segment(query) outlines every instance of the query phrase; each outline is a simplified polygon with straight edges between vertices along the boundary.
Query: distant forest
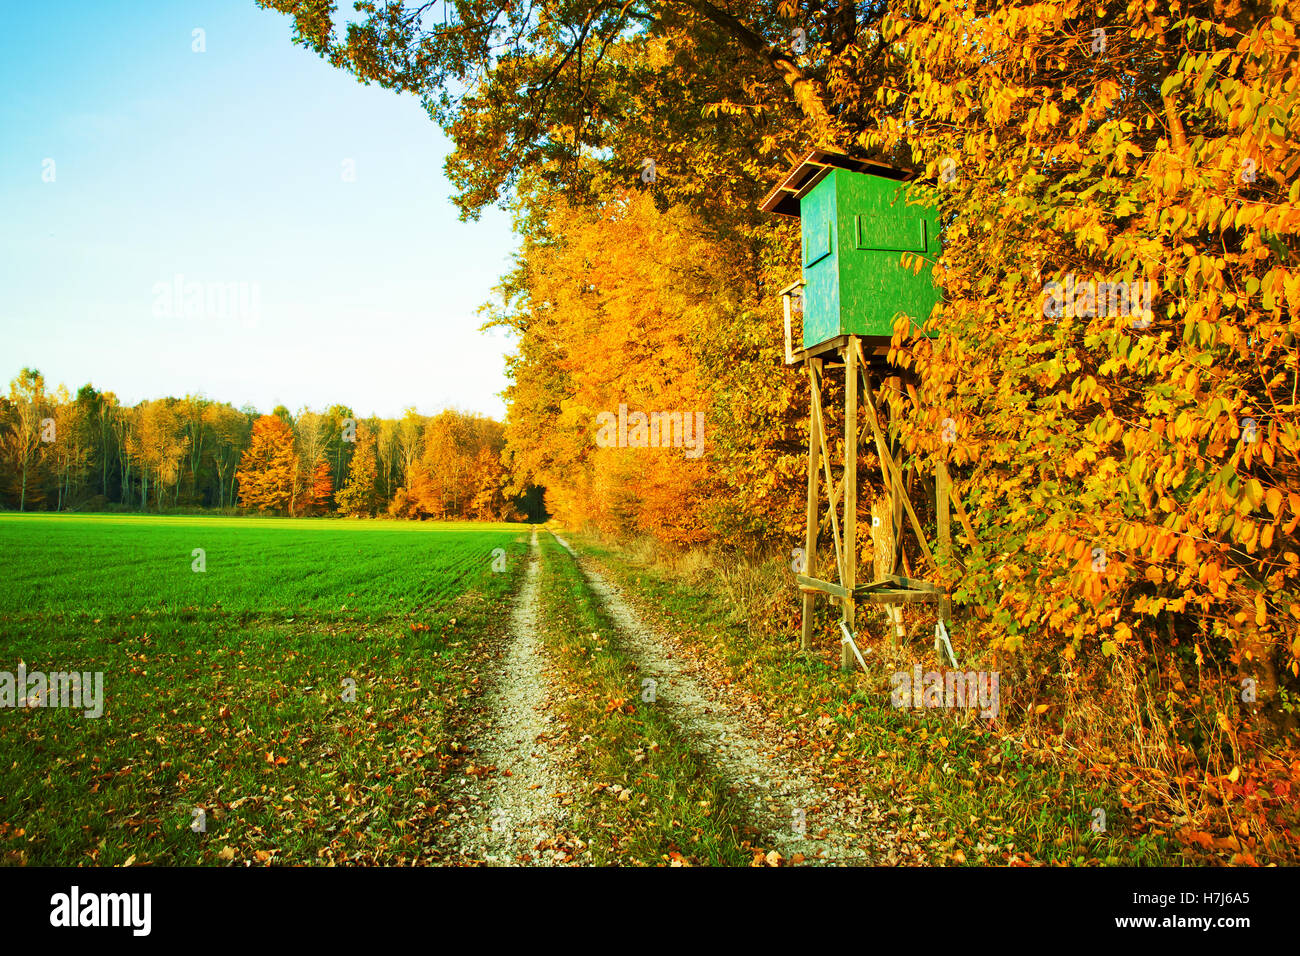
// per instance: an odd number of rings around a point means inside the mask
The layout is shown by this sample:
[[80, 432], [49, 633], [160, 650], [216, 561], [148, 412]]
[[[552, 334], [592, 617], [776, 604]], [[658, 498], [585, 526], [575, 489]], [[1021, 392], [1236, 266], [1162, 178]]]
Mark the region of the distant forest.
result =
[[64, 385], [49, 393], [40, 371], [24, 368], [0, 400], [0, 506], [21, 511], [165, 511], [212, 509], [298, 516], [326, 515], [485, 520], [542, 520], [541, 489], [512, 489], [502, 455], [505, 442], [503, 424], [485, 416], [450, 409], [427, 417], [410, 407], [400, 419], [357, 418], [350, 407], [336, 404], [321, 412], [304, 408], [295, 414], [280, 405], [268, 415], [196, 395], [159, 398], [124, 407], [113, 393], [84, 384], [73, 397]]

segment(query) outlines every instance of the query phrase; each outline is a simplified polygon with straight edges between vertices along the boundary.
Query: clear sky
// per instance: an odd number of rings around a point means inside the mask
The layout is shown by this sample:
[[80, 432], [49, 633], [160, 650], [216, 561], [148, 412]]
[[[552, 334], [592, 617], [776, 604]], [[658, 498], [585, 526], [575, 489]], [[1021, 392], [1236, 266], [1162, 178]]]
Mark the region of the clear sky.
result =
[[[366, 86], [291, 43], [291, 21], [248, 0], [135, 2], [121, 0], [8, 5], [0, 51], [0, 388], [24, 366], [39, 368], [49, 386], [92, 384], [117, 393], [124, 403], [192, 392], [261, 410], [349, 404], [358, 415], [398, 416], [410, 404], [427, 414], [449, 405], [502, 417], [506, 335], [480, 333], [477, 311], [507, 268], [514, 243], [507, 214], [492, 208], [477, 222], [459, 222], [441, 166], [450, 145], [413, 98]], [[203, 29], [206, 52], [193, 52], [195, 28]], [[244, 282], [244, 306], [227, 291]]]

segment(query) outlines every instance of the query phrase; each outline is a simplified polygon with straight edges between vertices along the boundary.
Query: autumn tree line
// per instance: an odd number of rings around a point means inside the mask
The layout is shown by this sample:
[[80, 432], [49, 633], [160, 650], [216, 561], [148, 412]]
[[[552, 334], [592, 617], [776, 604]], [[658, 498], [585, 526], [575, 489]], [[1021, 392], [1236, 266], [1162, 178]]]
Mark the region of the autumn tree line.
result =
[[193, 395], [122, 405], [114, 393], [85, 385], [73, 396], [64, 385], [48, 392], [41, 372], [23, 368], [0, 401], [0, 503], [17, 511], [222, 509], [291, 516], [338, 515], [499, 521], [518, 518], [538, 500], [510, 493], [502, 461], [505, 434], [500, 423], [484, 416], [449, 410], [427, 417], [409, 408], [401, 419], [357, 418], [349, 407], [337, 404], [324, 411], [275, 409], [270, 415]]
[[[316, 0], [260, 0], [292, 17], [293, 39], [365, 81], [418, 95], [456, 144], [446, 166], [465, 216], [497, 201], [513, 209], [522, 245], [492, 320], [517, 332], [505, 453], [512, 479], [545, 486], [551, 509], [568, 523], [677, 545], [762, 546], [783, 555], [801, 539], [811, 393], [803, 369], [783, 366], [781, 289], [801, 277], [798, 223], [758, 212], [758, 201], [811, 146], [916, 171], [896, 200], [939, 207], [943, 253], [930, 267], [944, 299], [931, 315], [899, 321], [889, 357], [911, 385], [885, 396], [891, 440], [919, 476], [945, 463], [967, 520], [954, 533], [953, 560], [934, 565], [910, 548], [913, 572], [952, 589], [961, 653], [995, 657], [1034, 706], [1024, 722], [1049, 721], [1091, 760], [1119, 752], [1187, 816], [1231, 801], [1238, 840], [1276, 826], [1278, 807], [1300, 784], [1292, 772], [1300, 693], [1300, 401], [1300, 8], [1286, 0], [1059, 0], [1055, 2], [704, 0], [455, 1], [433, 10], [412, 2], [363, 11], [342, 31]], [[600, 415], [620, 407], [706, 411], [706, 453], [597, 444]], [[1142, 324], [1087, 308], [1049, 317], [1044, 294], [1069, 278], [1152, 283], [1152, 315]], [[822, 396], [835, 460], [841, 459], [843, 396], [831, 382]], [[871, 554], [870, 492], [861, 500], [858, 552]], [[934, 534], [933, 489], [912, 489], [927, 533]], [[860, 475], [879, 475], [868, 439]]]

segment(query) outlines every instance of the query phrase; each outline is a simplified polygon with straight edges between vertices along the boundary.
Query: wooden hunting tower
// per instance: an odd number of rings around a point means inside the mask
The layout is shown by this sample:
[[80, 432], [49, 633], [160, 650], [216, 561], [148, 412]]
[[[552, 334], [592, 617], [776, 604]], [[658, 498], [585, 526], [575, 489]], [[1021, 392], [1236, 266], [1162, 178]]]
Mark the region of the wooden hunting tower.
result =
[[911, 174], [892, 167], [814, 150], [798, 163], [782, 183], [763, 200], [762, 209], [801, 219], [803, 282], [803, 348], [810, 348], [842, 334], [891, 337], [894, 318], [902, 311], [923, 323], [939, 298], [927, 268], [918, 274], [900, 264], [902, 253], [916, 253], [934, 261], [940, 252], [937, 211], [906, 203], [901, 187]]
[[[851, 667], [854, 655], [865, 666], [854, 635], [856, 602], [888, 605], [896, 639], [903, 638], [900, 604], [937, 604], [936, 643], [954, 657], [947, 631], [951, 606], [946, 591], [915, 576], [902, 545], [905, 516], [917, 538], [922, 557], [938, 570], [952, 560], [948, 537], [949, 498], [953, 500], [964, 525], [969, 525], [942, 460], [937, 463], [935, 477], [938, 559], [931, 550], [910, 497], [914, 476], [901, 470], [897, 430], [891, 411], [902, 403], [904, 389], [916, 403], [915, 378], [888, 363], [888, 349], [896, 317], [906, 313], [918, 327], [941, 298], [930, 273], [939, 252], [939, 219], [935, 209], [907, 203], [903, 186], [916, 175], [911, 171], [821, 150], [807, 152], [759, 205], [765, 211], [800, 218], [803, 279], [782, 290], [785, 312], [786, 364], [805, 364], [811, 388], [806, 539], [803, 574], [796, 576], [803, 599], [802, 648], [811, 646], [813, 601], [820, 594], [842, 605], [842, 666]], [[872, 502], [873, 584], [857, 584], [858, 447], [865, 440], [873, 441], [881, 466], [882, 491]], [[844, 458], [837, 483], [828, 446], [821, 394], [824, 366], [843, 365], [845, 371]], [[838, 583], [817, 577], [817, 543], [828, 522], [833, 535]], [[917, 273], [901, 262], [908, 252], [924, 258], [928, 264]], [[801, 305], [803, 317], [798, 348], [792, 322]], [[865, 398], [867, 427], [859, 428], [859, 397]], [[827, 508], [824, 520], [819, 485], [824, 477]], [[843, 503], [842, 535], [837, 509]]]

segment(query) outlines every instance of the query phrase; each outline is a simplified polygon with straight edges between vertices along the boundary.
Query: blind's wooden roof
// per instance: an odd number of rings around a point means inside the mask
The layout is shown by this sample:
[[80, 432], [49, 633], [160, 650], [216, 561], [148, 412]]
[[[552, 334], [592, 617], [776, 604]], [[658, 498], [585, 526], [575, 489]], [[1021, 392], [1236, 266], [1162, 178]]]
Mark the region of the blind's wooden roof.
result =
[[879, 161], [859, 159], [835, 152], [812, 149], [799, 159], [783, 180], [763, 198], [759, 205], [763, 211], [796, 217], [800, 216], [800, 199], [813, 189], [832, 169], [837, 168], [880, 176], [901, 181], [913, 178], [917, 173], [913, 170], [901, 169]]

